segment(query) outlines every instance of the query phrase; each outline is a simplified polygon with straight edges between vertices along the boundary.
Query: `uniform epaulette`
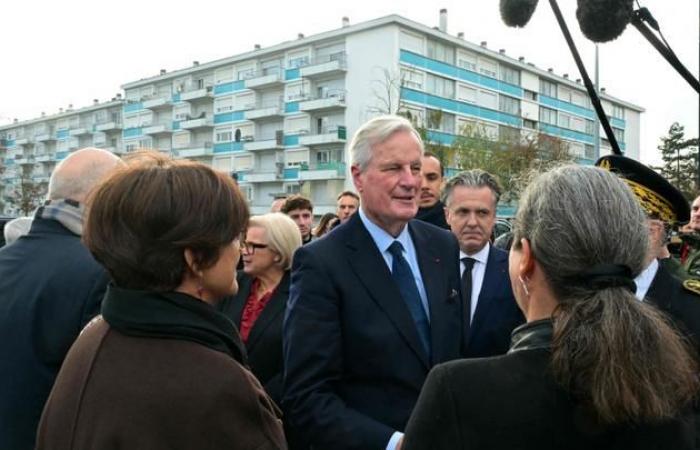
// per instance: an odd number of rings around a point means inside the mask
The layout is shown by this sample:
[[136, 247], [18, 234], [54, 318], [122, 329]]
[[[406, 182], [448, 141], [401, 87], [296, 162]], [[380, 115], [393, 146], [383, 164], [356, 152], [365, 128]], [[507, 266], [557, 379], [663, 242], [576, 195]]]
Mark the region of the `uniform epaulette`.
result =
[[688, 279], [684, 281], [683, 282], [683, 286], [686, 290], [691, 292], [699, 296], [700, 296], [700, 280], [694, 279]]

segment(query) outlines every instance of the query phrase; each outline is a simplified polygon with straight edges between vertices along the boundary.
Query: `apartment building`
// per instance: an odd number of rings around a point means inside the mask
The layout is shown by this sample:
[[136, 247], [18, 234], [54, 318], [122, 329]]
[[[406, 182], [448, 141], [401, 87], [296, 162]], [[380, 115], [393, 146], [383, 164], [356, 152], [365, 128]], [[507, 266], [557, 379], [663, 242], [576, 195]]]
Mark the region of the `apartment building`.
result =
[[[54, 163], [68, 152], [85, 144], [110, 147], [121, 153], [143, 148], [155, 148], [179, 158], [187, 158], [210, 164], [218, 170], [237, 174], [239, 184], [249, 200], [253, 214], [265, 212], [274, 196], [300, 192], [312, 198], [317, 215], [334, 209], [336, 193], [351, 187], [347, 141], [362, 123], [378, 113], [404, 111], [425, 122], [433, 110], [440, 110], [440, 122], [432, 124], [429, 139], [449, 143], [466, 127], [476, 127], [490, 137], [516, 137], [537, 131], [563, 138], [582, 163], [591, 163], [596, 157], [594, 148], [595, 114], [581, 83], [506, 54], [505, 50], [492, 51], [484, 41], [478, 45], [445, 33], [447, 13], [441, 13], [439, 28], [433, 28], [393, 15], [351, 26], [345, 17], [338, 29], [264, 48], [256, 46], [250, 52], [169, 72], [123, 84], [124, 97], [109, 103], [1, 127], [0, 136], [4, 138], [0, 158], [7, 167], [3, 180], [15, 178], [24, 156], [34, 155], [32, 173], [38, 164], [46, 175], [52, 166], [36, 162], [36, 142], [49, 144], [41, 149]], [[639, 159], [640, 107], [602, 92], [602, 101], [621, 146], [628, 156]], [[98, 122], [112, 119], [113, 129], [99, 129]], [[52, 135], [52, 141], [37, 141], [37, 135]], [[609, 152], [607, 141], [602, 138], [601, 153]], [[54, 127], [47, 133], [41, 126]]]

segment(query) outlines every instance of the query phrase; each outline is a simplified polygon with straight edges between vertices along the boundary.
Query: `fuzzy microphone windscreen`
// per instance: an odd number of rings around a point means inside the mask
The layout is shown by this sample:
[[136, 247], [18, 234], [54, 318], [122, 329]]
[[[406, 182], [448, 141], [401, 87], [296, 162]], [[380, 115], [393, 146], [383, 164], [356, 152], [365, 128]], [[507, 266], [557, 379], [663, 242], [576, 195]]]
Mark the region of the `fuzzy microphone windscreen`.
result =
[[615, 39], [621, 35], [631, 18], [633, 10], [633, 0], [577, 0], [577, 9], [576, 14], [582, 33], [590, 40], [596, 42], [607, 42]]
[[536, 8], [538, 0], [500, 0], [500, 11], [502, 19], [507, 26], [514, 27], [523, 27], [528, 23]]

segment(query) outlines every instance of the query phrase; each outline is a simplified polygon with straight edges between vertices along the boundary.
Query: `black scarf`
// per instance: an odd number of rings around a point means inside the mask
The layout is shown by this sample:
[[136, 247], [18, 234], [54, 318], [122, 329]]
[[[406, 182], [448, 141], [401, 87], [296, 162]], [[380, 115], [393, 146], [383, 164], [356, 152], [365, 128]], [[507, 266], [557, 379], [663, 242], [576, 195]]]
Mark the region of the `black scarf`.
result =
[[415, 218], [422, 221], [432, 224], [445, 229], [450, 229], [446, 221], [444, 209], [444, 205], [440, 200], [436, 204], [430, 207], [423, 208], [419, 208]]
[[511, 353], [523, 350], [542, 349], [551, 349], [553, 334], [553, 323], [551, 319], [542, 319], [523, 324], [513, 330], [511, 338], [511, 346], [508, 353]]
[[214, 350], [228, 354], [243, 365], [247, 365], [247, 357], [237, 329], [229, 319], [210, 305], [186, 294], [175, 292], [162, 293], [125, 289], [110, 285], [107, 290], [101, 308], [101, 314], [110, 327], [123, 334], [131, 336], [181, 340], [195, 342]]

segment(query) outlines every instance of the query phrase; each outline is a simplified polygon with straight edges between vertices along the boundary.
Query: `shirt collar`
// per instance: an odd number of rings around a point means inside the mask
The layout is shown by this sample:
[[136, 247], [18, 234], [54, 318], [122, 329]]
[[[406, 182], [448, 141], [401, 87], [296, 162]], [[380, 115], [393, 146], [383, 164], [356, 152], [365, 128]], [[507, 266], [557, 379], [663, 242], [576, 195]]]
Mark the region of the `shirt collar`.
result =
[[373, 222], [365, 213], [361, 206], [359, 210], [359, 215], [365, 227], [370, 234], [380, 252], [385, 252], [392, 243], [397, 239], [402, 245], [405, 250], [409, 248], [410, 244], [410, 236], [408, 232], [408, 228], [405, 224], [400, 234], [395, 238]]
[[460, 260], [465, 257], [469, 257], [485, 265], [487, 262], [490, 249], [490, 244], [488, 241], [485, 246], [479, 251], [473, 255], [469, 255], [464, 252], [460, 249]]
[[655, 276], [658, 270], [659, 264], [657, 259], [653, 259], [652, 261], [634, 280], [637, 286], [636, 296], [639, 300], [643, 300], [652, 283]]

